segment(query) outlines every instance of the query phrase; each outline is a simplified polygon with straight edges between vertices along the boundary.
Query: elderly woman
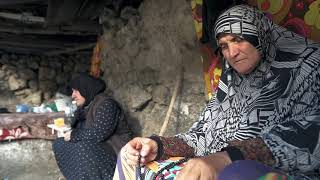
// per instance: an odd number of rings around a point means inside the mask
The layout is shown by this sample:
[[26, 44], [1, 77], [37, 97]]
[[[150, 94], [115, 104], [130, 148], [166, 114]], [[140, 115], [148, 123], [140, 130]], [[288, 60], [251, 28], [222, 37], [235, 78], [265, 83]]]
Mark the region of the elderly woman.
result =
[[[131, 135], [125, 123], [121, 108], [112, 98], [103, 93], [106, 87], [105, 82], [101, 80], [85, 74], [81, 74], [74, 78], [70, 83], [72, 90], [72, 97], [75, 102], [76, 100], [77, 109], [75, 113], [75, 121], [73, 125], [72, 131], [65, 133], [64, 138], [57, 138], [53, 144], [53, 150], [59, 167], [62, 173], [67, 179], [74, 180], [101, 180], [103, 179], [108, 180], [112, 178], [115, 166], [116, 158], [116, 154], [115, 150], [112, 146], [122, 140], [127, 142]], [[116, 136], [117, 142], [109, 144], [110, 140]]]
[[136, 138], [129, 142], [122, 150], [123, 157], [130, 165], [143, 164], [155, 160], [174, 156], [195, 157], [188, 161], [176, 179], [216, 179], [223, 169], [237, 160], [253, 160], [288, 174], [298, 179], [319, 177], [320, 157], [320, 141], [319, 137], [320, 129], [320, 45], [278, 26], [268, 19], [259, 11], [249, 6], [239, 5], [231, 8], [222, 13], [217, 19], [215, 26], [212, 30], [219, 46], [219, 50], [225, 60], [225, 64], [219, 85], [219, 89], [215, 98], [206, 106], [199, 119], [188, 132], [167, 138], [166, 137], [152, 136], [148, 138]]

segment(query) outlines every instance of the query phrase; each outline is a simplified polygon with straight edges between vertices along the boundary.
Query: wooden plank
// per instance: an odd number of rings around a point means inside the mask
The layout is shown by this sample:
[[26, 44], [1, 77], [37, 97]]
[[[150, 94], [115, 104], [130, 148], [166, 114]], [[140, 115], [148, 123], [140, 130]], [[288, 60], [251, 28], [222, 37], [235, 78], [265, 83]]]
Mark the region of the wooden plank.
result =
[[72, 47], [75, 45], [77, 45], [77, 43], [59, 40], [55, 37], [46, 37], [36, 36], [38, 37], [23, 35], [8, 35], [4, 36], [0, 35], [0, 38], [1, 42], [7, 42], [9, 46], [10, 45], [19, 45], [24, 46], [23, 43], [27, 44], [25, 46], [31, 45], [29, 46], [32, 47], [37, 47], [44, 46], [45, 48], [49, 47], [47, 48], [62, 47], [60, 48]]
[[42, 28], [38, 27], [32, 28], [28, 27], [24, 27], [16, 25], [17, 26], [8, 25], [4, 25], [0, 23], [0, 32], [10, 33], [21, 34], [27, 34], [46, 35], [79, 35], [83, 36], [92, 35], [96, 35], [100, 32], [102, 27], [98, 28], [100, 29], [94, 29], [97, 27], [93, 26], [94, 27], [88, 26], [87, 28], [84, 26], [80, 26], [74, 25], [76, 26], [65, 26], [59, 27], [55, 26], [55, 27]]
[[1, 40], [0, 43], [0, 45], [2, 45], [15, 46], [22, 47], [39, 48], [39, 49], [48, 48], [55, 48], [57, 49], [65, 47], [63, 46], [59, 46], [56, 44], [48, 44], [36, 43], [35, 41], [31, 42], [33, 41], [28, 42], [24, 41], [5, 41]]
[[41, 55], [45, 52], [43, 51], [48, 51], [48, 49], [31, 48], [21, 47], [12, 46], [4, 45], [0, 45], [0, 50], [2, 50], [6, 52], [18, 53], [27, 54], [32, 54]]
[[49, 0], [48, 3], [48, 7], [47, 11], [46, 20], [48, 24], [49, 25], [66, 24], [70, 24], [75, 18], [79, 9], [81, 6], [84, 0]]
[[37, 121], [48, 120], [48, 124], [53, 122], [54, 117], [55, 118], [64, 117], [64, 112], [52, 112], [48, 113], [16, 113], [0, 114], [0, 127], [5, 128], [14, 128], [18, 126], [20, 126], [25, 123], [28, 124], [32, 123], [33, 121], [36, 125], [37, 123]]
[[39, 2], [48, 1], [46, 0], [0, 0], [0, 6], [14, 5], [18, 4], [22, 4], [31, 3]]
[[96, 44], [97, 43], [89, 43], [91, 44], [86, 44], [71, 48], [65, 48], [67, 49], [52, 51], [44, 54], [50, 56], [62, 54], [67, 54], [65, 53], [69, 54], [72, 53], [76, 51], [88, 49], [93, 49]]
[[45, 22], [45, 18], [43, 17], [36, 16], [24, 14], [22, 13], [23, 14], [12, 13], [4, 12], [0, 12], [0, 17], [3, 18], [11, 20], [15, 20], [23, 23], [29, 24], [33, 24], [35, 23], [40, 24], [44, 24]]
[[68, 48], [72, 47], [77, 46], [80, 44], [84, 44], [96, 42], [97, 36], [62, 36], [42, 35], [27, 35], [23, 34], [19, 35], [13, 34], [6, 34], [0, 33], [0, 41], [6, 42], [16, 42], [22, 44], [20, 43], [32, 44], [32, 43], [36, 45], [37, 44], [50, 47], [55, 47]]

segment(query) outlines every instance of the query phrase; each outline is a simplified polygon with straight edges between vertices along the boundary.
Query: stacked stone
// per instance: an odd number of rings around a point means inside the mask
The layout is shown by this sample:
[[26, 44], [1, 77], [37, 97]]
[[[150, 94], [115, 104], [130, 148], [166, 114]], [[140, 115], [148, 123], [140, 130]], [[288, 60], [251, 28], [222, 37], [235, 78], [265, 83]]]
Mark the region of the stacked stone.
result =
[[[27, 55], [22, 55], [2, 53], [0, 57], [0, 107], [7, 107], [14, 104], [23, 103], [33, 105], [40, 105], [41, 103], [50, 99], [58, 92], [62, 90], [74, 74], [81, 72], [88, 72], [90, 68], [90, 56], [88, 55], [53, 56], [49, 57], [45, 56]], [[12, 102], [7, 105], [6, 102]]]

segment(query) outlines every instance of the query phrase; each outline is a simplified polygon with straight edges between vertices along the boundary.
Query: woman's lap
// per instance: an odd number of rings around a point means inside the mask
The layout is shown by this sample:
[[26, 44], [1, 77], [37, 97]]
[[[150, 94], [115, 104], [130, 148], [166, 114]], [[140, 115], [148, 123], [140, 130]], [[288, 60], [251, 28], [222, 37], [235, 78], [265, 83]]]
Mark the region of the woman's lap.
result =
[[112, 176], [114, 171], [116, 159], [114, 152], [102, 147], [101, 144], [92, 142], [66, 142], [61, 138], [57, 138], [53, 143], [53, 150], [59, 167], [61, 171], [67, 178], [72, 179], [110, 179]]

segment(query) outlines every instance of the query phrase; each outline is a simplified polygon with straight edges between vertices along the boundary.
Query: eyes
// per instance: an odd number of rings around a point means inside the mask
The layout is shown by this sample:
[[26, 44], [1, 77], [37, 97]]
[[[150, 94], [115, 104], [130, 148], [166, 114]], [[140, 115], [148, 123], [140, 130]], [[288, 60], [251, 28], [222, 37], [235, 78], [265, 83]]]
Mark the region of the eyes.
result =
[[238, 44], [246, 40], [242, 39], [244, 38], [237, 36], [235, 36], [230, 39], [230, 40], [219, 42], [219, 48], [223, 51], [228, 49], [230, 43], [231, 44]]

